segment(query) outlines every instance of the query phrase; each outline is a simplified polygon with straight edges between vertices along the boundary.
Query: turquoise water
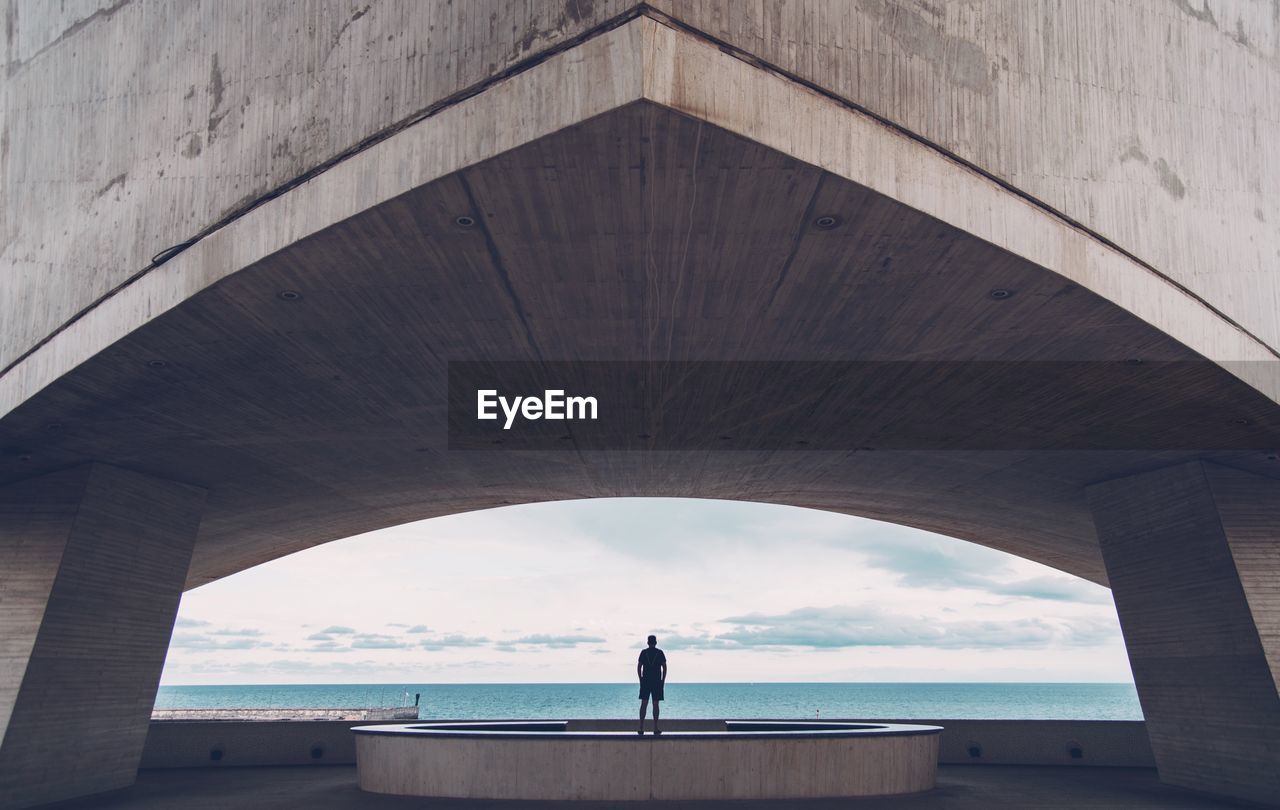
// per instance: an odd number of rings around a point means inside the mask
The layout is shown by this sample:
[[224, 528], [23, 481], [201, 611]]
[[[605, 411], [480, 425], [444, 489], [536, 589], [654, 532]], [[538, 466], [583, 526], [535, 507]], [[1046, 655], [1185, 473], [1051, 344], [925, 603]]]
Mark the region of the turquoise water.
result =
[[[813, 718], [817, 712], [829, 718], [936, 719], [1053, 719], [1142, 720], [1142, 714], [1133, 684], [1025, 683], [762, 683], [756, 684], [668, 683], [662, 715], [671, 718]], [[402, 705], [404, 692], [422, 694], [422, 719], [605, 718], [631, 717], [638, 709], [637, 688], [634, 684], [342, 684], [338, 685], [274, 685], [162, 686], [156, 699], [156, 708], [351, 708]]]

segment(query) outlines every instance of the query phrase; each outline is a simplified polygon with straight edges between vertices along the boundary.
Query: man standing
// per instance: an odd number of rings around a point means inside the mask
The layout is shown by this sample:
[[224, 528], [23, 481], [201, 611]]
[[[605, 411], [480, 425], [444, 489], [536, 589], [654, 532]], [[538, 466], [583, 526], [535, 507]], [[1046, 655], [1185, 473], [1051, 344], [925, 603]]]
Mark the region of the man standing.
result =
[[640, 722], [638, 734], [643, 735], [643, 726], [649, 700], [652, 697], [653, 705], [654, 735], [662, 734], [658, 726], [659, 718], [659, 702], [664, 699], [663, 690], [667, 672], [667, 663], [665, 655], [656, 645], [656, 636], [650, 634], [647, 639], [648, 646], [640, 652], [637, 667], [637, 673], [640, 683], [639, 698], [641, 702], [639, 718]]

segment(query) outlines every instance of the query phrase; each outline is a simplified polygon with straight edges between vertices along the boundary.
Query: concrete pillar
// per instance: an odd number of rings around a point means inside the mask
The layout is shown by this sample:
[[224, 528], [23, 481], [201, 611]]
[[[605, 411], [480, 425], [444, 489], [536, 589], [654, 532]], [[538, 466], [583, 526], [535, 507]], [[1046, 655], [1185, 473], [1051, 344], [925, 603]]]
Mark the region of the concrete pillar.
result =
[[24, 807], [128, 786], [133, 783], [204, 502], [204, 490], [95, 463], [0, 487], [0, 807]]
[[1280, 796], [1280, 606], [1280, 481], [1212, 464], [1194, 462], [1091, 486], [1088, 495], [1156, 762], [1162, 781], [1202, 791], [1265, 802]]

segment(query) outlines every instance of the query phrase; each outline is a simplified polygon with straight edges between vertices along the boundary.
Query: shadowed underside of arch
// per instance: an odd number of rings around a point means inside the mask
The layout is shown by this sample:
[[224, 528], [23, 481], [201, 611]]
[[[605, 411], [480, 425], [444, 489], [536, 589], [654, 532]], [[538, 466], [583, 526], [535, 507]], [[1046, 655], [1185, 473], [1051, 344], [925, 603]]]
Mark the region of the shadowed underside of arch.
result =
[[[623, 495], [711, 497], [798, 505], [877, 518], [967, 538], [1103, 583], [1120, 571], [1133, 597], [1126, 634], [1148, 717], [1173, 716], [1186, 702], [1185, 684], [1163, 688], [1160, 672], [1189, 673], [1196, 690], [1248, 669], [1249, 687], [1218, 696], [1235, 718], [1262, 717], [1239, 756], [1207, 776], [1176, 723], [1157, 747], [1165, 774], [1187, 774], [1182, 783], [1263, 796], [1256, 765], [1274, 743], [1275, 687], [1267, 661], [1280, 646], [1250, 621], [1274, 607], [1271, 592], [1242, 572], [1267, 569], [1276, 467], [1265, 449], [1280, 428], [1279, 385], [1271, 352], [1178, 286], [1032, 201], [923, 143], [832, 99], [643, 16], [542, 61], [381, 141], [227, 225], [97, 304], [0, 378], [0, 516], [16, 514], [21, 542], [0, 549], [34, 571], [27, 534], [46, 530], [78, 555], [125, 549], [107, 565], [68, 567], [52, 554], [22, 629], [33, 663], [64, 626], [85, 633], [103, 592], [140, 605], [126, 580], [94, 581], [144, 561], [138, 577], [159, 581], [136, 625], [152, 633], [173, 616], [182, 580], [188, 588], [315, 544], [421, 518], [518, 502]], [[1194, 371], [1149, 389], [1113, 372], [985, 391], [992, 408], [926, 420], [919, 391], [883, 391], [873, 404], [881, 423], [919, 422], [938, 443], [807, 448], [816, 417], [864, 407], [829, 396], [810, 410], [767, 409], [675, 448], [567, 444], [561, 449], [451, 450], [448, 364], [466, 361], [873, 362], [1129, 364], [1133, 361], [1187, 361]], [[1170, 621], [1142, 611], [1231, 602], [1239, 612], [1214, 618], [1253, 633], [1199, 671], [1167, 649]], [[0, 771], [43, 797], [30, 774], [58, 767], [7, 741], [40, 726], [50, 701], [10, 681], [0, 683], [0, 707], [12, 709]], [[1177, 599], [1167, 599], [1130, 540], [1191, 536], [1168, 579], [1188, 578]], [[105, 688], [113, 698], [158, 675], [164, 647], [137, 631], [138, 652]], [[1083, 450], [1076, 440], [1104, 426], [1178, 437], [1169, 445]], [[962, 373], [932, 380], [931, 396], [963, 402], [976, 378]], [[1239, 568], [1225, 594], [1201, 588], [1201, 571]], [[61, 796], [118, 786], [127, 762]], [[120, 721], [146, 734], [132, 703]], [[1134, 631], [1149, 622], [1158, 632], [1134, 647]], [[128, 521], [163, 527], [136, 539]], [[1211, 534], [1219, 556], [1194, 558]], [[99, 628], [91, 643], [110, 646], [113, 629]], [[711, 375], [701, 381], [709, 392], [733, 382]], [[1146, 484], [1090, 486], [1135, 476]], [[1110, 537], [1105, 563], [1095, 523]], [[1207, 623], [1195, 624], [1207, 639], [1223, 637]], [[1251, 559], [1232, 542], [1256, 542]]]

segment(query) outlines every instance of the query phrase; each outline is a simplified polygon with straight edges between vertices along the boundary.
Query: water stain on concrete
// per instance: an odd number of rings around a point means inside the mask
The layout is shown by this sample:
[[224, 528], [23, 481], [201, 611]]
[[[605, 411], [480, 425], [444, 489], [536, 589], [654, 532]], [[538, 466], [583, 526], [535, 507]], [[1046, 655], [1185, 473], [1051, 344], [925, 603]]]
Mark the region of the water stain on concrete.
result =
[[224, 111], [219, 114], [218, 110], [222, 107], [226, 87], [219, 63], [218, 54], [214, 53], [212, 57], [211, 73], [209, 83], [209, 90], [211, 98], [210, 110], [206, 125], [209, 143], [213, 141], [216, 129], [229, 113], [229, 111]]
[[1154, 166], [1160, 186], [1176, 199], [1182, 199], [1185, 195], [1185, 185], [1179, 176], [1175, 173], [1164, 159], [1160, 158], [1155, 161]]
[[982, 93], [989, 92], [996, 67], [983, 48], [971, 40], [945, 33], [940, 27], [916, 11], [896, 5], [888, 5], [881, 1], [864, 6], [873, 15], [881, 18], [882, 27], [909, 52], [934, 55], [935, 64], [944, 70], [949, 79], [961, 86]]
[[1200, 21], [1206, 22], [1217, 28], [1217, 22], [1212, 10], [1207, 3], [1201, 0], [1195, 5], [1189, 0], [1173, 0], [1173, 2], [1180, 10], [1196, 19]]
[[220, 67], [218, 54], [216, 52], [212, 57], [211, 70], [209, 84], [209, 89], [211, 96], [211, 110], [216, 110], [222, 104], [225, 87], [223, 76]]
[[1139, 142], [1135, 141], [1120, 155], [1120, 163], [1124, 163], [1132, 160], [1146, 165], [1149, 161], [1147, 156], [1142, 150]]
[[118, 186], [123, 187], [127, 178], [127, 171], [114, 177], [104, 186], [95, 193], [95, 199], [100, 198], [107, 194], [112, 188]]
[[565, 10], [570, 19], [576, 23], [580, 22], [585, 18], [590, 18], [594, 11], [594, 0], [566, 0], [565, 6]]
[[342, 24], [334, 36], [332, 42], [331, 48], [337, 46], [341, 41], [352, 24], [366, 15], [370, 11], [371, 5], [367, 5], [353, 13], [351, 17]]

